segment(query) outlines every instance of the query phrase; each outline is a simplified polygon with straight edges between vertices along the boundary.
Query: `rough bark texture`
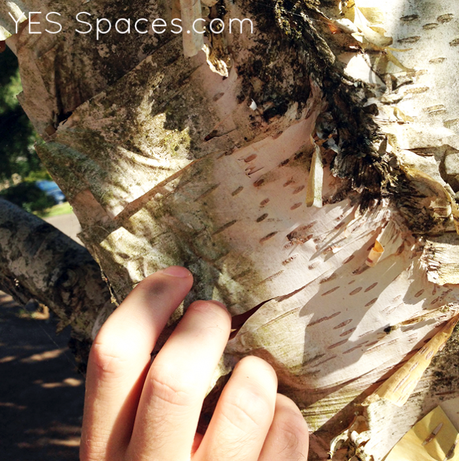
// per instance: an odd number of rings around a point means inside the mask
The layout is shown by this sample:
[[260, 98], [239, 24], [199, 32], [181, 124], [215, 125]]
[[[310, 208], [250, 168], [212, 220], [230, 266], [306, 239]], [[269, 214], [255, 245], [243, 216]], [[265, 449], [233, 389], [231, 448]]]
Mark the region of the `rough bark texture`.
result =
[[[24, 86], [21, 103], [45, 139], [36, 150], [70, 200], [82, 226], [85, 245], [101, 265], [119, 302], [147, 274], [172, 263], [186, 265], [195, 273], [196, 283], [184, 307], [194, 298], [216, 298], [226, 303], [234, 316], [252, 312], [230, 342], [216, 376], [217, 390], [236, 361], [245, 354], [258, 354], [274, 365], [279, 375], [281, 391], [296, 399], [313, 431], [311, 459], [326, 459], [334, 437], [349, 427], [357, 413], [364, 419], [359, 438], [343, 432], [342, 442], [332, 444], [334, 459], [381, 459], [402, 434], [441, 399], [452, 401], [457, 397], [457, 333], [433, 366], [434, 371], [447, 363], [450, 372], [417, 374], [429, 362], [421, 355], [434, 336], [457, 314], [458, 299], [457, 162], [458, 93], [448, 91], [448, 75], [457, 72], [456, 34], [458, 6], [451, 1], [434, 8], [431, 2], [386, 1], [383, 12], [370, 0], [342, 3], [333, 1], [221, 2], [202, 11], [209, 18], [252, 18], [255, 33], [207, 34], [206, 53], [184, 58], [182, 38], [169, 33], [148, 36], [108, 34], [96, 42], [93, 36], [76, 36], [71, 18], [82, 8], [78, 2], [48, 4], [47, 9], [66, 13], [69, 27], [59, 35], [29, 35], [24, 31], [8, 40], [19, 57]], [[149, 16], [169, 20], [180, 11], [163, 1], [128, 7], [101, 2], [84, 6], [99, 17]], [[390, 394], [366, 399], [418, 350], [416, 372], [405, 377], [410, 386], [403, 412]]]
[[78, 244], [55, 228], [37, 217], [26, 212], [5, 200], [0, 200], [0, 286], [17, 300], [25, 304], [31, 297], [50, 307], [59, 319], [58, 332], [70, 324], [72, 328], [71, 345], [83, 372], [87, 361], [88, 348], [94, 337], [94, 333], [113, 310], [115, 305], [111, 303], [109, 290], [101, 275], [100, 268], [85, 248]]

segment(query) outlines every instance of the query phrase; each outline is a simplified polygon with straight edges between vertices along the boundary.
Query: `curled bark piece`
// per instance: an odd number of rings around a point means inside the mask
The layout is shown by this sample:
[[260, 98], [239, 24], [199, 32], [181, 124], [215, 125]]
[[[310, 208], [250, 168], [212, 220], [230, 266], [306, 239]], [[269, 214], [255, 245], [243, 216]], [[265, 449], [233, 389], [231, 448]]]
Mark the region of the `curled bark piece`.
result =
[[380, 386], [376, 391], [365, 400], [364, 404], [368, 405], [381, 399], [387, 400], [401, 407], [405, 404], [435, 355], [445, 344], [451, 335], [455, 326], [459, 320], [459, 316], [455, 316], [423, 347], [400, 369]]
[[385, 226], [377, 238], [374, 245], [370, 251], [366, 261], [366, 265], [370, 267], [374, 267], [380, 260], [384, 253], [390, 245], [392, 252], [396, 249], [393, 244], [395, 243], [394, 240], [398, 241], [397, 237], [399, 232], [394, 222], [390, 222], [387, 226]]
[[323, 167], [321, 154], [320, 147], [316, 144], [312, 138], [311, 138], [314, 148], [306, 191], [306, 205], [309, 207], [313, 206], [318, 208], [322, 208], [322, 198], [323, 176]]

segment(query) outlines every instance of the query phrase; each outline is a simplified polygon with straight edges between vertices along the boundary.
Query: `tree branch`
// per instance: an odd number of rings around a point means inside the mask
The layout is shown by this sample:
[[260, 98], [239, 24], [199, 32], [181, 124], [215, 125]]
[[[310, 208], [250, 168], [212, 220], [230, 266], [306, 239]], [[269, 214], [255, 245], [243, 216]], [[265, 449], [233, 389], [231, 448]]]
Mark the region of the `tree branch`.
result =
[[84, 366], [91, 341], [98, 329], [113, 309], [108, 288], [101, 276], [100, 268], [86, 249], [49, 224], [5, 200], [0, 200], [0, 286], [20, 303], [26, 303], [31, 297], [46, 305], [59, 317], [58, 332], [70, 324], [72, 331], [72, 343], [78, 361]]

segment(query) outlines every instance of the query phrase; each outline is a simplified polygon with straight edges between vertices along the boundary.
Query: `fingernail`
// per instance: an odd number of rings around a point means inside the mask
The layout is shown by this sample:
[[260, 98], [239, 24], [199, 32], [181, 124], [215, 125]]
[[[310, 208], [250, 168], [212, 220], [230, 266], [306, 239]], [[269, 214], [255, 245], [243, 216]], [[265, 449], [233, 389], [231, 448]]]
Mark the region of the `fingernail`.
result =
[[172, 266], [160, 271], [164, 274], [175, 277], [184, 278], [188, 277], [192, 275], [186, 268], [179, 266]]
[[226, 305], [218, 301], [214, 300], [210, 300], [209, 302], [211, 302], [217, 305], [218, 305], [226, 310], [227, 310], [227, 307], [225, 306]]

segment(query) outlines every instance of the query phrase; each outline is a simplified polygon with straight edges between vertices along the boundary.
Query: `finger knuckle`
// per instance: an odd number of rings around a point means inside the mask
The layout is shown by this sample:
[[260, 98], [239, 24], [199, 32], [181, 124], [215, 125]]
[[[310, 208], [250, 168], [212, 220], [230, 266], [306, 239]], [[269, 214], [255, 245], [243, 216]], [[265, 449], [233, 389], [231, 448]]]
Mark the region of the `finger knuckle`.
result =
[[115, 343], [111, 342], [94, 342], [94, 343], [91, 349], [90, 360], [97, 369], [97, 370], [106, 374], [116, 374], [123, 366], [123, 364], [129, 363], [132, 357], [128, 349], [121, 347]]
[[192, 388], [179, 377], [157, 372], [152, 374], [149, 380], [149, 398], [161, 401], [168, 406], [183, 407], [190, 406], [193, 401]]
[[104, 458], [107, 448], [107, 440], [106, 434], [101, 434], [97, 435], [93, 434], [91, 436], [83, 435], [80, 445], [80, 461], [99, 461]]
[[272, 406], [265, 395], [259, 393], [252, 389], [240, 387], [236, 393], [232, 393], [224, 402], [222, 406], [222, 415], [235, 426], [244, 430], [255, 430], [266, 425], [266, 421], [272, 419]]

